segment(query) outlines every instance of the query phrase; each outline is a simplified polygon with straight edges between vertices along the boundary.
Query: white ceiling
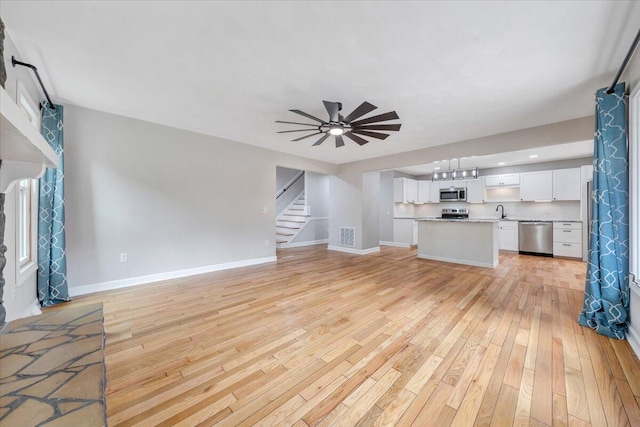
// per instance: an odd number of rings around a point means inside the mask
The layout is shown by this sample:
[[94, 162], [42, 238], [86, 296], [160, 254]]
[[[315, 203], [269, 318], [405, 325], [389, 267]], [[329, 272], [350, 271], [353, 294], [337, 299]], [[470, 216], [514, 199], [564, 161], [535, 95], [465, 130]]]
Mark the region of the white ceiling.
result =
[[[564, 144], [560, 145], [514, 151], [491, 155], [479, 156], [463, 157], [452, 159], [444, 159], [428, 164], [399, 168], [394, 169], [415, 176], [430, 174], [436, 170], [445, 171], [452, 169], [466, 169], [478, 167], [480, 169], [497, 168], [536, 163], [546, 162], [558, 160], [580, 158], [593, 156], [593, 150], [594, 142], [591, 140]], [[460, 167], [458, 167], [458, 159], [460, 162]]]
[[[8, 32], [23, 57], [43, 71], [45, 83], [54, 100], [154, 122], [335, 163], [360, 160], [591, 115], [594, 90], [609, 84], [636, 32], [640, 16], [640, 2], [607, 1], [449, 2], [278, 2], [177, 2], [2, 1], [1, 13]], [[380, 107], [373, 114], [397, 110], [403, 129], [383, 141], [374, 140], [361, 148], [347, 139], [347, 146], [337, 149], [329, 139], [321, 147], [311, 147], [314, 138], [291, 144], [289, 135], [275, 132], [293, 127], [276, 124], [275, 120], [305, 121], [286, 110], [295, 108], [325, 118], [322, 100], [341, 101], [347, 114], [365, 100]]]

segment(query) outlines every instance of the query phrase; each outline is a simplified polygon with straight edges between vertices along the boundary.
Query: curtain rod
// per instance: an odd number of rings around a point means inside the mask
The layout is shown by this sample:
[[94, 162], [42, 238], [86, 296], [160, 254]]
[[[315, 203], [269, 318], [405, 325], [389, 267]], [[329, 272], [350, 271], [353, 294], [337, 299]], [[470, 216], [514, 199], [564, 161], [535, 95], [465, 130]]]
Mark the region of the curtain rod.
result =
[[640, 28], [625, 58], [612, 83], [605, 93], [610, 94], [614, 92], [614, 88], [625, 69], [635, 50], [640, 40]]
[[[12, 56], [12, 64], [14, 68], [17, 65], [25, 66], [33, 70], [42, 89], [48, 102], [48, 107], [55, 111], [55, 106], [51, 100], [47, 91], [45, 88], [43, 83], [39, 75], [38, 71], [36, 67], [30, 64], [16, 60], [14, 56]], [[40, 107], [42, 108], [42, 104]]]

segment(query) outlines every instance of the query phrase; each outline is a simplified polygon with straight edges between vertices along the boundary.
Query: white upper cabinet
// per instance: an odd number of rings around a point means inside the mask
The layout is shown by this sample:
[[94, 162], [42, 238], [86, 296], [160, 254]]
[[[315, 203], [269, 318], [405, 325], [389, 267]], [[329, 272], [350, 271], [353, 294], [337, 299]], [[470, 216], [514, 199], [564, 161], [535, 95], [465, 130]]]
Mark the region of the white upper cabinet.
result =
[[466, 183], [466, 181], [462, 180], [447, 180], [445, 181], [438, 181], [434, 182], [439, 186], [439, 189], [449, 189], [453, 187], [454, 188], [461, 188], [465, 187]]
[[581, 192], [581, 172], [580, 168], [571, 168], [569, 169], [563, 169], [553, 170], [553, 200], [556, 201], [580, 200]]
[[522, 201], [551, 201], [553, 197], [553, 175], [552, 171], [537, 171], [535, 172], [526, 172], [520, 174], [520, 196]]
[[394, 202], [405, 203], [413, 203], [418, 201], [418, 181], [406, 178], [394, 178]]
[[439, 187], [436, 183], [429, 181], [417, 181], [418, 187], [418, 192], [417, 203], [439, 203]]
[[466, 195], [468, 203], [483, 203], [485, 198], [485, 189], [484, 180], [480, 179], [476, 179], [474, 180], [467, 180], [466, 183], [467, 193]]
[[485, 187], [491, 187], [512, 186], [516, 186], [520, 185], [520, 174], [516, 173], [512, 174], [494, 175], [484, 177], [484, 183]]

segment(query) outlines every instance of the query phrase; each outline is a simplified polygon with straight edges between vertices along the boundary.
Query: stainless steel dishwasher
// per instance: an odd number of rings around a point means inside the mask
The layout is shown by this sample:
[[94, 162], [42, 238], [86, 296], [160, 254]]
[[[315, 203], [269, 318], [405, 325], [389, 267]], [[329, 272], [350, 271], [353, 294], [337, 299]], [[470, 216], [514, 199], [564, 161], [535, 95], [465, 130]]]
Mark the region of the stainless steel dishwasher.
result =
[[553, 222], [520, 221], [519, 224], [519, 253], [524, 254], [547, 256], [553, 256]]

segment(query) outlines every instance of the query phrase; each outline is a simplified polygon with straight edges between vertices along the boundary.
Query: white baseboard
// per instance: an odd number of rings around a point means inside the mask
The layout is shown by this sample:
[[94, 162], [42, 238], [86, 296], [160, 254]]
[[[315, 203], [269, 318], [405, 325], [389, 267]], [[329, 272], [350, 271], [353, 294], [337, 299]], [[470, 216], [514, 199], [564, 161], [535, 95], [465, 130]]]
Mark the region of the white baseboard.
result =
[[136, 277], [99, 283], [74, 287], [69, 287], [69, 293], [71, 297], [76, 296], [139, 285], [202, 274], [212, 272], [278, 261], [276, 256], [270, 257], [266, 257], [246, 260], [226, 263], [181, 270]]
[[432, 260], [453, 263], [479, 267], [494, 268], [498, 265], [498, 261], [492, 264], [490, 263], [485, 263], [473, 261], [454, 259], [444, 257], [428, 256], [418, 254], [417, 256], [418, 258]]
[[377, 252], [380, 252], [380, 247], [375, 247], [362, 250], [351, 248], [346, 247], [329, 245], [327, 249], [337, 251], [353, 254], [360, 255], [364, 255]]
[[328, 243], [328, 239], [321, 239], [323, 240], [318, 240], [302, 242], [286, 243], [280, 244], [280, 248], [289, 248], [298, 247], [309, 246]]
[[394, 242], [386, 241], [381, 241], [380, 240], [379, 245], [384, 246], [389, 246], [405, 248], [409, 248], [412, 246], [411, 245], [403, 243]]
[[630, 328], [628, 328], [627, 335], [627, 340], [638, 358], [640, 358], [640, 335], [634, 329]]
[[41, 307], [41, 305], [37, 297], [36, 297], [25, 310], [20, 317], [21, 318], [33, 316], [42, 314]]

